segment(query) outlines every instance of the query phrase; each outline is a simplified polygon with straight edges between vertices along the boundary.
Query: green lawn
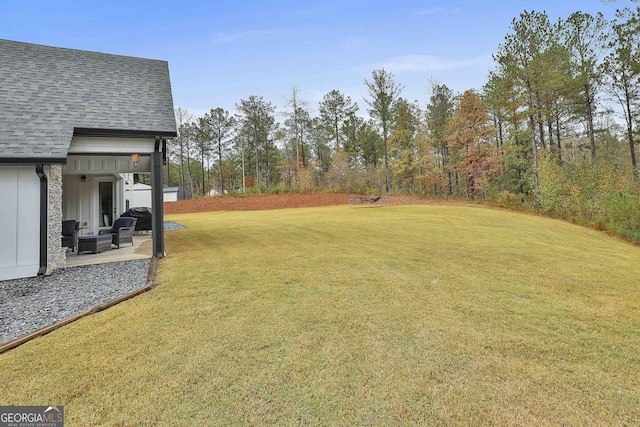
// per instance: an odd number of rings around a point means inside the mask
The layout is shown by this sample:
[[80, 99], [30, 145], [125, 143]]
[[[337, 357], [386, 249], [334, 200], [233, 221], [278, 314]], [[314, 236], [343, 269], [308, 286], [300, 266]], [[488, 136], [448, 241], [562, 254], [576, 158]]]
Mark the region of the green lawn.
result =
[[82, 320], [0, 356], [0, 405], [65, 405], [66, 426], [112, 425], [116, 426], [273, 425], [632, 425], [640, 422], [640, 248], [597, 232], [552, 219], [477, 207], [421, 206], [361, 209], [342, 207], [175, 215], [168, 218], [186, 224], [190, 229], [166, 234], [168, 257], [162, 260], [158, 287], [150, 292]]

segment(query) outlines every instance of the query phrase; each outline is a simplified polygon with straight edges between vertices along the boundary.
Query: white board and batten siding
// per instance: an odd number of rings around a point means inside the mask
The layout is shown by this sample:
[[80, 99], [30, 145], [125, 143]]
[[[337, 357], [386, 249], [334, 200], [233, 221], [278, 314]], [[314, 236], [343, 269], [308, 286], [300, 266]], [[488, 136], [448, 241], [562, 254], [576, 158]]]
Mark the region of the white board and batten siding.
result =
[[[67, 163], [63, 168], [63, 173], [142, 173], [151, 171], [151, 161], [150, 154], [154, 152], [155, 140], [143, 138], [139, 139], [83, 137], [74, 136], [69, 147]], [[140, 164], [134, 165], [128, 154], [140, 154]]]
[[0, 280], [6, 280], [24, 277], [36, 276], [39, 269], [40, 225], [40, 181], [33, 166], [27, 167], [20, 167], [2, 166], [0, 170], [0, 223], [3, 229], [2, 242], [0, 246]]

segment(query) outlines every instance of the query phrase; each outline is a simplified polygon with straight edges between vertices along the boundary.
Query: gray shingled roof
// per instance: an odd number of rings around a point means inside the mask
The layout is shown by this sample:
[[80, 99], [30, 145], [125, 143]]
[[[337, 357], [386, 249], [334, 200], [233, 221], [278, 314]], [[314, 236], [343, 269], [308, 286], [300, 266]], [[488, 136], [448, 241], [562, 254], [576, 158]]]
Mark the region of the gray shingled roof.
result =
[[27, 159], [32, 158], [65, 159], [75, 128], [104, 130], [104, 134], [130, 132], [136, 134], [167, 137], [175, 136], [176, 131], [168, 66], [166, 61], [154, 60], [30, 44], [0, 39], [0, 159]]

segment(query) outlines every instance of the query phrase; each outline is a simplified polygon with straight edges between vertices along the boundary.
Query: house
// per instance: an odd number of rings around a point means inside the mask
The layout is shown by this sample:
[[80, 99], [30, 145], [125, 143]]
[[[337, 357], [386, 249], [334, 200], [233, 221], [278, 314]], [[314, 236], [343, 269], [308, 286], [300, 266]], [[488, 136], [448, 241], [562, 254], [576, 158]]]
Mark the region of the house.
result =
[[162, 194], [162, 167], [166, 151], [166, 139], [176, 136], [168, 63], [163, 61], [45, 46], [0, 39], [0, 201], [0, 221], [3, 231], [3, 243], [0, 247], [0, 280], [48, 274], [65, 263], [65, 253], [61, 245], [61, 223], [65, 218], [79, 221], [83, 232], [97, 233], [101, 229], [110, 228], [117, 216], [125, 210], [125, 186], [123, 176], [128, 173], [146, 173], [151, 175], [153, 222], [153, 256], [161, 257], [164, 253]]

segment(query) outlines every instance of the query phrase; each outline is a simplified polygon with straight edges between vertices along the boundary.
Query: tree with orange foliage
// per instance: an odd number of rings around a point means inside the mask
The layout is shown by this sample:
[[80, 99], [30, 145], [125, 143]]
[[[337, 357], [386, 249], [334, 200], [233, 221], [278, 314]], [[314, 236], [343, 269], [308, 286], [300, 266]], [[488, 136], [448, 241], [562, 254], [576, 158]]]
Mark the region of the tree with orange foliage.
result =
[[454, 114], [447, 122], [449, 146], [452, 152], [453, 165], [457, 173], [466, 180], [467, 197], [473, 199], [479, 190], [488, 182], [489, 178], [500, 172], [502, 166], [499, 151], [491, 144], [494, 131], [493, 127], [489, 125], [490, 121], [486, 105], [474, 91], [466, 91], [461, 97], [459, 105]]

